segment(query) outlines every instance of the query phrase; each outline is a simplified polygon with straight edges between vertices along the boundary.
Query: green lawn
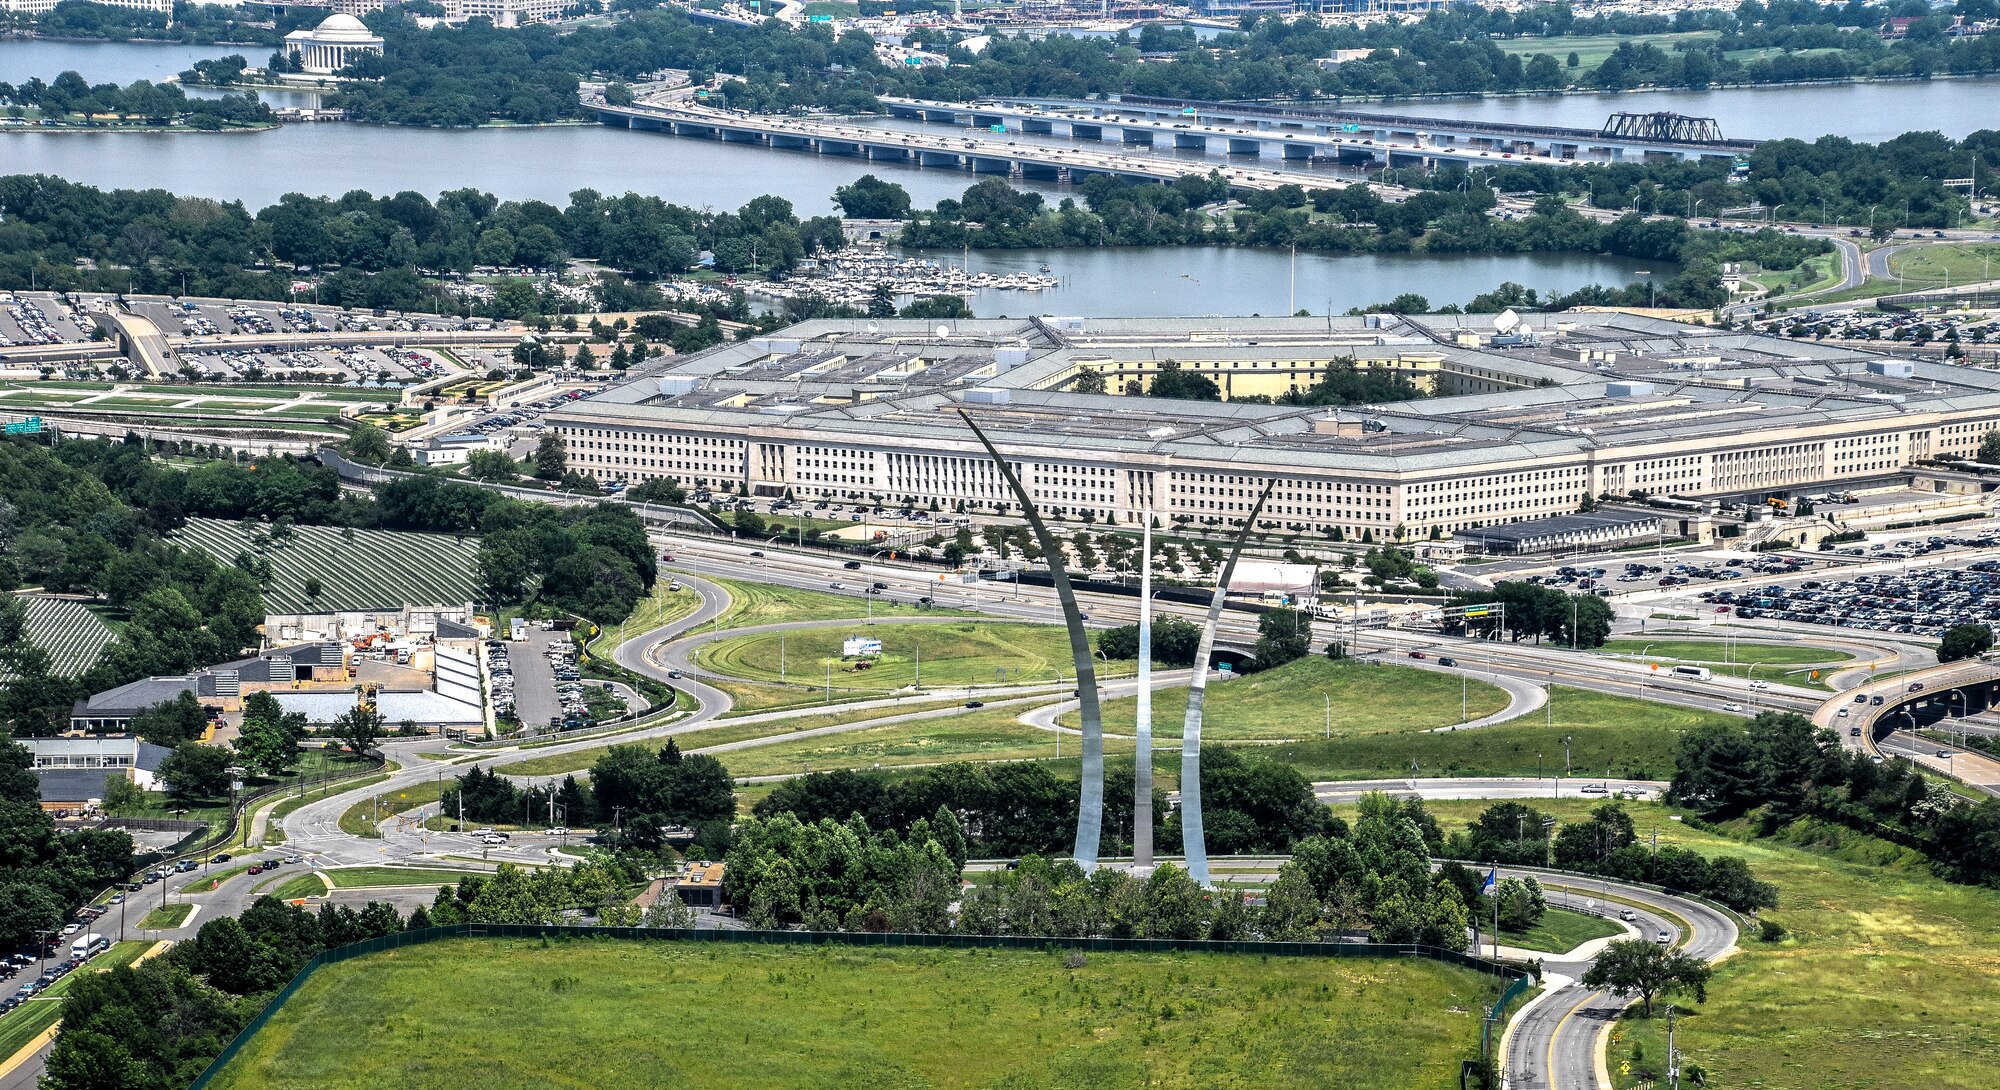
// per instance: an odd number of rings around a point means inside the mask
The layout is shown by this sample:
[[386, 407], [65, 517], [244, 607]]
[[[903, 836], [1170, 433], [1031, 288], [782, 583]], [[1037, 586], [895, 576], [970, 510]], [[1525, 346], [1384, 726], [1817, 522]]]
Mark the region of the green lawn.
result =
[[[919, 682], [933, 688], [1057, 681], [1074, 675], [1067, 635], [1060, 626], [977, 621], [912, 624], [884, 623], [733, 636], [705, 646], [699, 657], [705, 670], [752, 681], [789, 682], [875, 692], [906, 688]], [[879, 656], [842, 658], [843, 640], [854, 636], [880, 639], [884, 650]], [[1136, 667], [1130, 661], [1099, 662], [1100, 676], [1130, 675]]]
[[[1706, 1069], [1710, 1086], [1831, 1088], [1866, 1087], [1877, 1090], [1983, 1087], [1990, 1084], [1993, 1060], [2000, 1049], [2000, 942], [2000, 890], [1949, 885], [1931, 876], [1923, 863], [1902, 849], [1849, 832], [1801, 823], [1776, 840], [1741, 841], [1677, 827], [1661, 836], [1705, 851], [1743, 856], [1758, 877], [1779, 886], [1781, 905], [1767, 914], [1791, 931], [1782, 944], [1746, 941], [1742, 952], [1719, 965], [1705, 1005], [1680, 1022], [1677, 1043], [1689, 1060]], [[1633, 1074], [1655, 1067], [1665, 1048], [1664, 1023], [1627, 1020], [1610, 1055], [1614, 1073], [1636, 1046], [1643, 1055]], [[1634, 1078], [1618, 1076], [1620, 1089], [1640, 1085]]]
[[[1504, 52], [1527, 57], [1537, 53], [1548, 54], [1564, 67], [1566, 77], [1573, 80], [1598, 68], [1620, 44], [1630, 42], [1635, 48], [1652, 45], [1670, 54], [1674, 53], [1676, 44], [1681, 42], [1714, 40], [1721, 36], [1716, 30], [1633, 35], [1602, 35], [1559, 37], [1527, 37], [1495, 41], [1496, 45]], [[1566, 68], [1567, 57], [1572, 51], [1579, 56], [1579, 68]]]
[[[1210, 680], [1203, 729], [1204, 740], [1264, 740], [1321, 737], [1326, 727], [1326, 697], [1330, 697], [1334, 737], [1370, 733], [1420, 731], [1459, 723], [1462, 693], [1468, 718], [1477, 718], [1503, 710], [1508, 702], [1503, 690], [1475, 679], [1462, 686], [1461, 678], [1442, 672], [1308, 656], [1273, 670], [1224, 681]], [[1155, 738], [1177, 738], [1185, 713], [1186, 689], [1156, 692], [1152, 706]], [[1105, 702], [1105, 730], [1130, 735], [1136, 727], [1136, 698], [1121, 698]], [[1074, 728], [1080, 722], [1074, 711], [1060, 721]]]
[[356, 866], [331, 869], [324, 872], [337, 888], [371, 888], [409, 886], [436, 886], [456, 883], [472, 871], [431, 868], [371, 866]]
[[294, 874], [272, 888], [263, 891], [281, 900], [289, 901], [325, 895], [327, 890], [317, 871], [300, 874]]
[[2000, 275], [2000, 243], [1977, 243], [1973, 244], [1925, 246], [1915, 250], [1900, 250], [1889, 255], [1888, 262], [1892, 274], [1900, 273], [1909, 289], [1957, 285], [1988, 280]]
[[[676, 743], [684, 752], [754, 738], [787, 734], [803, 730], [958, 705], [960, 700], [912, 700], [896, 706], [805, 714], [755, 722], [727, 722], [674, 736]], [[615, 744], [639, 745], [657, 748], [665, 743], [660, 739], [648, 739], [593, 747], [568, 753], [528, 759], [497, 766], [495, 770], [505, 775], [538, 776], [572, 773], [589, 768]]]
[[177, 928], [184, 924], [193, 910], [193, 904], [182, 902], [158, 907], [149, 912], [138, 925], [141, 930], [167, 930]]
[[1851, 661], [1852, 655], [1840, 650], [1803, 644], [1781, 644], [1738, 641], [1732, 645], [1723, 640], [1683, 639], [1646, 640], [1633, 638], [1608, 640], [1600, 649], [1603, 653], [1642, 658], [1648, 661], [1695, 663], [1714, 666], [1728, 664], [1800, 665]]
[[[1018, 708], [967, 709], [960, 714], [782, 742], [719, 754], [719, 758], [734, 776], [752, 776], [904, 764], [932, 764], [956, 759], [997, 760], [1055, 758], [1058, 735], [1017, 722]], [[1132, 752], [1131, 738], [1106, 739], [1106, 753]], [[1077, 756], [1079, 740], [1071, 735], [1061, 740], [1064, 755]]]
[[1735, 720], [1736, 716], [1555, 686], [1552, 706], [1497, 726], [1445, 733], [1383, 732], [1290, 743], [1258, 751], [1293, 764], [1313, 780], [1362, 779], [1408, 775], [1431, 776], [1484, 776], [1553, 775], [1564, 768], [1564, 737], [1570, 737], [1571, 769], [1576, 777], [1612, 775], [1622, 778], [1661, 779], [1670, 776], [1679, 733], [1703, 723]]
[[1545, 912], [1542, 920], [1533, 928], [1525, 932], [1502, 929], [1500, 935], [1501, 945], [1555, 953], [1565, 953], [1590, 940], [1623, 934], [1625, 929], [1602, 917], [1551, 906]]
[[680, 619], [694, 612], [701, 602], [700, 594], [685, 586], [677, 592], [667, 590], [673, 579], [663, 576], [656, 581], [653, 595], [638, 604], [630, 616], [618, 626], [603, 629], [590, 646], [591, 654], [607, 657], [628, 639]]
[[[1475, 1051], [1480, 1020], [1496, 993], [1492, 981], [1471, 972], [1418, 960], [1252, 958], [1217, 954], [1090, 954], [1082, 968], [1066, 969], [1062, 952], [775, 947], [657, 942], [459, 940], [390, 951], [330, 966], [316, 974], [221, 1073], [214, 1088], [404, 1090], [416, 1075], [428, 1087], [577, 1087], [704, 1084], [724, 1089], [760, 1087], [1042, 1090], [1095, 1087], [1338, 1086], [1346, 1090], [1400, 1090], [1457, 1086], [1459, 1061]], [[662, 1035], [662, 1012], [672, 1012], [672, 1031]]]
[[[775, 623], [864, 617], [869, 615], [870, 604], [860, 596], [778, 586], [736, 579], [709, 577], [712, 581], [725, 588], [731, 596], [731, 606], [704, 630], [716, 630]], [[951, 610], [918, 610], [914, 607], [878, 597], [872, 606], [874, 616], [905, 615], [971, 615]]]
[[378, 821], [438, 801], [443, 790], [441, 778], [435, 777], [429, 780], [372, 795], [353, 804], [344, 812], [338, 822], [339, 828], [348, 835], [377, 839], [381, 838], [377, 826]]

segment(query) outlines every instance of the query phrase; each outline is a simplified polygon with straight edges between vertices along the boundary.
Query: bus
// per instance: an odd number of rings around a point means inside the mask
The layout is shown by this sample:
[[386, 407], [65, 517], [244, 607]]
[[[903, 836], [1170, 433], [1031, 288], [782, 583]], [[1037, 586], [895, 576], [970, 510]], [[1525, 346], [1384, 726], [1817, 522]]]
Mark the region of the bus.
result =
[[1706, 681], [1711, 679], [1711, 669], [1704, 667], [1683, 665], [1673, 666], [1671, 673], [1676, 676], [1696, 680]]
[[77, 938], [71, 945], [71, 956], [78, 960], [83, 960], [109, 949], [110, 943], [106, 937], [97, 933], [90, 933]]

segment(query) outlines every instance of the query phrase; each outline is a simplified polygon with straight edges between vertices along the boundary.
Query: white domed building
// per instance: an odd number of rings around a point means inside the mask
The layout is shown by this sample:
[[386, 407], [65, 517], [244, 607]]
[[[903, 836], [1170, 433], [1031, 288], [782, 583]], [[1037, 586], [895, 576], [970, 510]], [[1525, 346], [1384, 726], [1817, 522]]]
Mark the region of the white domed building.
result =
[[328, 17], [311, 30], [294, 31], [286, 35], [285, 46], [287, 52], [306, 74], [330, 75], [347, 66], [363, 55], [383, 53], [383, 39], [375, 35], [357, 18], [351, 14], [337, 13]]

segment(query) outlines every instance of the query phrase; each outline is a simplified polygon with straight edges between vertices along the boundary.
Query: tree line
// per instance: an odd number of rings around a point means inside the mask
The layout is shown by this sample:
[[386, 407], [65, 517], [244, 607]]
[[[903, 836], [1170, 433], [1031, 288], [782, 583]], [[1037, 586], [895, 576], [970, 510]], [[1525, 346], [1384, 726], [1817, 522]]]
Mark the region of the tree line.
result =
[[1967, 884], [2000, 885], [2000, 799], [1968, 800], [1901, 759], [1881, 764], [1862, 751], [1846, 749], [1832, 732], [1815, 730], [1810, 720], [1792, 713], [1765, 712], [1743, 724], [1707, 724], [1683, 734], [1669, 791], [1671, 800], [1695, 808], [1714, 821], [1744, 821], [1756, 835], [1808, 834], [1815, 823], [1840, 826], [1888, 839], [1923, 853], [1934, 873], [1947, 880]]
[[52, 816], [41, 809], [39, 785], [29, 750], [11, 739], [0, 736], [0, 952], [30, 949], [64, 923], [90, 896], [126, 875], [132, 865], [134, 846], [130, 836], [122, 831], [92, 829], [57, 832]]
[[76, 71], [63, 71], [51, 83], [34, 76], [17, 85], [0, 82], [0, 102], [8, 103], [10, 116], [21, 117], [29, 107], [38, 110], [45, 119], [86, 128], [138, 124], [150, 127], [177, 125], [209, 130], [274, 122], [275, 116], [265, 104], [250, 95], [227, 94], [214, 98], [188, 96], [179, 85], [139, 80], [122, 87], [109, 83], [91, 86]]

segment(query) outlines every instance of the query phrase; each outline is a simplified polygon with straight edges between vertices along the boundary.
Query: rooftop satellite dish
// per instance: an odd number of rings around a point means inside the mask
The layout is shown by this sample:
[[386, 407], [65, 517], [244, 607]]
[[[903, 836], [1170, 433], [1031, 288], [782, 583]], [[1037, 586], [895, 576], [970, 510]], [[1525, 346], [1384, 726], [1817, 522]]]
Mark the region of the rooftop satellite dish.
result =
[[1505, 334], [1510, 332], [1520, 324], [1521, 318], [1509, 307], [1493, 319], [1494, 327], [1498, 333]]
[[870, 335], [874, 335], [880, 333], [880, 326], [878, 322], [874, 321], [869, 321], [866, 326], [866, 330]]
[[941, 339], [949, 337], [951, 331], [948, 325], [941, 324], [935, 327], [935, 335]]

